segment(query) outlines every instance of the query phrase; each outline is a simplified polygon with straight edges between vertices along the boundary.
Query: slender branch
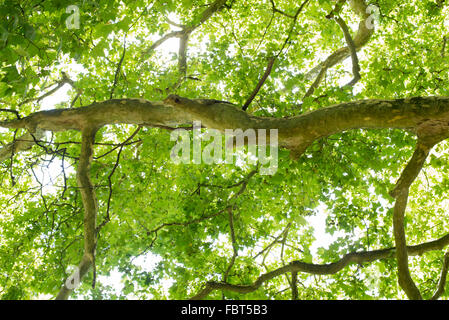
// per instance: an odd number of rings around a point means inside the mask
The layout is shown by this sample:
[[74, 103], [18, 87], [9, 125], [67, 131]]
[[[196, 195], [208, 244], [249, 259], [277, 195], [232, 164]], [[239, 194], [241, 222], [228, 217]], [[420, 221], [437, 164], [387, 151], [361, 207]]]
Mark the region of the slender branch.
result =
[[167, 17], [166, 16], [166, 21], [170, 24], [174, 26], [179, 28], [184, 29], [186, 26], [175, 22], [170, 19]]
[[[88, 127], [82, 131], [82, 142], [81, 149], [77, 171], [77, 180], [82, 199], [84, 210], [84, 253], [76, 271], [77, 273], [77, 279], [81, 280], [87, 273], [92, 266], [94, 266], [94, 280], [95, 278], [95, 255], [97, 240], [96, 221], [98, 210], [98, 205], [94, 187], [90, 178], [90, 167], [92, 162], [94, 141], [97, 128]], [[69, 296], [75, 287], [68, 287], [67, 280], [56, 297], [57, 300], [67, 300]]]
[[230, 262], [227, 268], [223, 277], [223, 282], [227, 282], [229, 273], [233, 266], [238, 255], [237, 244], [235, 235], [233, 211], [231, 207], [227, 207], [228, 212], [229, 224], [231, 237], [233, 252], [233, 254]]
[[[306, 79], [315, 79], [313, 83], [306, 93], [304, 97], [305, 98], [313, 94], [314, 90], [319, 87], [328, 69], [334, 66], [344, 60], [351, 55], [351, 48], [347, 46], [337, 50], [333, 53], [324, 61], [319, 64], [306, 74]], [[362, 20], [359, 24], [358, 30], [353, 40], [356, 50], [360, 50], [363, 46], [367, 44], [374, 32], [374, 28], [367, 22], [370, 16], [366, 11], [368, 7], [365, 0], [355, 0], [350, 2], [351, 7], [354, 12], [362, 18]], [[330, 17], [342, 10], [337, 8], [335, 12], [328, 15]], [[343, 4], [344, 0], [339, 2]]]
[[259, 81], [256, 87], [246, 101], [242, 108], [242, 110], [246, 111], [248, 107], [256, 96], [266, 80], [271, 72], [273, 66], [276, 59], [275, 55], [274, 57], [269, 58], [268, 64], [265, 71], [263, 75]]
[[443, 260], [443, 264], [441, 272], [440, 278], [436, 292], [433, 295], [430, 299], [431, 300], [437, 300], [444, 293], [445, 289], [447, 275], [449, 268], [449, 251], [445, 253]]
[[286, 234], [288, 233], [289, 229], [291, 226], [291, 222], [289, 222], [286, 227], [282, 230], [278, 236], [274, 237], [274, 240], [269, 244], [262, 250], [253, 257], [254, 260], [256, 258], [265, 252], [267, 252], [268, 253], [275, 244], [281, 242], [278, 240], [282, 237], [286, 238]]
[[393, 229], [396, 247], [396, 256], [398, 263], [398, 283], [410, 299], [421, 300], [422, 296], [419, 290], [411, 277], [408, 265], [408, 257], [405, 232], [404, 219], [409, 193], [409, 188], [420, 172], [426, 160], [430, 150], [435, 144], [448, 135], [448, 124], [435, 123], [437, 124], [428, 124], [422, 125], [417, 129], [418, 141], [413, 155], [406, 167], [404, 169], [399, 179], [394, 188], [389, 194], [396, 199], [393, 214]]
[[[300, 6], [296, 12], [294, 16], [292, 16], [293, 21], [290, 28], [288, 35], [283, 44], [281, 48], [277, 54], [269, 59], [267, 66], [263, 75], [256, 86], [256, 87], [246, 101], [242, 108], [243, 111], [246, 111], [249, 106], [258, 93], [261, 88], [270, 74], [272, 70], [274, 64], [276, 60], [282, 53], [285, 47], [289, 42], [296, 23], [298, 17], [300, 13], [309, 2], [311, 0], [305, 0]], [[275, 8], [274, 4], [272, 1], [273, 8]]]
[[67, 74], [65, 72], [61, 72], [62, 76], [62, 79], [61, 79], [55, 83], [49, 86], [50, 87], [56, 84], [56, 86], [52, 89], [43, 94], [38, 97], [32, 98], [27, 99], [18, 104], [19, 107], [25, 104], [33, 101], [37, 101], [39, 103], [40, 101], [56, 92], [62, 87], [66, 84], [68, 84], [72, 86], [72, 88], [76, 89], [75, 84], [75, 82], [69, 78]]
[[181, 37], [184, 31], [180, 30], [182, 31], [173, 31], [164, 35], [164, 36], [152, 44], [142, 55], [143, 56], [149, 55], [151, 53], [162, 44], [169, 39], [177, 37]]
[[[178, 31], [174, 31], [169, 33], [165, 35], [154, 43], [146, 50], [144, 51], [143, 56], [146, 56], [150, 54], [159, 46], [167, 40], [175, 37], [182, 38], [183, 36], [192, 32], [202, 24], [208, 20], [214, 13], [221, 10], [226, 4], [226, 0], [217, 0], [210, 5], [209, 5], [207, 9], [202, 12], [198, 23], [190, 26], [183, 26], [182, 30]], [[170, 21], [169, 24], [175, 25], [172, 21]], [[181, 25], [176, 25], [178, 27]]]
[[317, 88], [318, 88], [322, 81], [328, 69], [327, 62], [324, 62], [322, 68], [317, 76], [315, 80], [304, 95], [303, 100], [308, 97], [312, 95]]
[[[192, 194], [196, 194], [195, 193], [199, 194], [201, 186], [202, 187], [206, 187], [224, 189], [229, 189], [243, 185], [246, 189], [246, 186], [249, 181], [258, 171], [258, 168], [254, 170], [250, 171], [243, 179], [236, 183], [230, 185], [224, 186], [211, 184], [199, 183], [197, 188], [196, 189]], [[241, 193], [241, 191], [238, 192]]]
[[[294, 261], [287, 265], [261, 275], [251, 284], [242, 285], [211, 281], [206, 283], [204, 287], [197, 294], [190, 298], [192, 300], [198, 300], [206, 298], [212, 292], [216, 290], [226, 290], [241, 293], [247, 293], [255, 291], [266, 282], [285, 273], [298, 272], [303, 272], [311, 274], [320, 275], [334, 274], [351, 264], [361, 264], [383, 259], [390, 259], [394, 257], [395, 252], [395, 248], [349, 253], [339, 260], [329, 264], [315, 264], [298, 261]], [[420, 255], [426, 252], [434, 250], [440, 250], [449, 245], [449, 234], [446, 235], [436, 240], [413, 246], [407, 246], [407, 251], [410, 256], [415, 255]]]
[[272, 6], [272, 10], [274, 13], [278, 13], [292, 19], [296, 18], [294, 16], [286, 13], [276, 8], [275, 4], [273, 0], [270, 0]]
[[129, 144], [129, 141], [135, 137], [142, 127], [140, 126], [120, 145], [119, 152], [118, 150], [116, 161], [113, 168], [108, 176], [108, 180], [109, 192], [107, 203], [106, 215], [103, 222], [96, 228], [96, 232], [98, 233], [104, 225], [106, 225], [110, 220], [110, 207], [112, 196], [113, 191], [112, 184], [112, 177], [114, 174], [117, 168], [120, 161], [120, 159], [121, 153], [124, 147]]

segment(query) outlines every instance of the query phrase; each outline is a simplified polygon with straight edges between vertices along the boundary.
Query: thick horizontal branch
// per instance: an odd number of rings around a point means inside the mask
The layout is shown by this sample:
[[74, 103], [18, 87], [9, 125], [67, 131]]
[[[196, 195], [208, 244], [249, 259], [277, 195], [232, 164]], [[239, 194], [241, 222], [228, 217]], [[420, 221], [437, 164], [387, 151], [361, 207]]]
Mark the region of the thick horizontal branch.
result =
[[116, 99], [93, 103], [89, 106], [72, 109], [64, 109], [41, 111], [24, 118], [0, 122], [0, 127], [13, 129], [26, 128], [33, 132], [37, 129], [53, 131], [80, 130], [91, 127], [100, 127], [110, 124], [133, 124], [145, 126], [177, 126], [190, 124], [195, 120], [201, 121], [203, 126], [224, 132], [225, 129], [278, 129], [279, 144], [283, 147], [291, 149], [299, 156], [314, 140], [348, 130], [361, 128], [368, 129], [392, 128], [413, 129], [419, 128], [427, 122], [445, 124], [449, 123], [449, 97], [429, 97], [389, 100], [371, 99], [344, 103], [328, 107], [290, 118], [258, 117], [247, 114], [240, 107], [227, 103], [213, 100], [191, 99], [171, 95], [162, 102], [153, 102], [143, 99]]
[[[191, 300], [198, 300], [207, 297], [212, 291], [219, 290], [226, 290], [241, 293], [247, 293], [255, 291], [263, 284], [268, 281], [285, 273], [302, 272], [319, 275], [327, 275], [334, 274], [351, 264], [360, 264], [372, 262], [377, 260], [394, 258], [395, 254], [395, 248], [389, 248], [387, 249], [350, 253], [346, 255], [341, 259], [336, 262], [328, 264], [315, 264], [298, 261], [294, 261], [287, 265], [262, 275], [252, 284], [244, 285], [233, 284], [221, 282], [208, 282], [200, 292], [191, 298]], [[426, 252], [434, 250], [440, 250], [449, 245], [449, 233], [439, 239], [429, 242], [414, 246], [407, 246], [407, 252], [409, 256], [420, 255]]]

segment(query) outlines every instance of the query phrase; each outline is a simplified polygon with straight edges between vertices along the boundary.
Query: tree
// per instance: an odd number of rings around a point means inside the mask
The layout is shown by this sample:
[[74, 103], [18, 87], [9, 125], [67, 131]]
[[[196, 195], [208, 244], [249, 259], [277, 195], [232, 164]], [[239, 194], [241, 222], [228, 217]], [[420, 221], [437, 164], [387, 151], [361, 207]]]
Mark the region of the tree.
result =
[[[0, 74], [1, 136], [0, 293], [3, 299], [33, 299], [44, 293], [62, 300], [71, 297], [102, 299], [134, 297], [145, 299], [403, 299], [444, 299], [449, 260], [447, 211], [449, 112], [447, 40], [449, 10], [445, 0], [407, 1], [324, 0], [316, 1], [257, 0], [173, 1], [35, 1], [1, 1], [1, 69]], [[278, 130], [278, 164], [273, 174], [261, 174], [261, 163], [252, 163], [247, 153], [237, 151], [232, 163], [175, 163], [170, 156], [175, 143], [171, 138], [179, 127], [190, 135], [214, 130]], [[326, 235], [315, 232], [311, 220], [325, 214], [326, 234], [334, 237], [329, 247], [313, 248], [314, 238]], [[118, 293], [103, 279], [113, 271], [121, 273], [123, 288]], [[45, 98], [56, 96], [69, 87], [69, 98], [48, 110]], [[205, 128], [194, 129], [195, 120]], [[146, 257], [147, 264], [135, 263]], [[175, 53], [168, 44], [176, 44]]]

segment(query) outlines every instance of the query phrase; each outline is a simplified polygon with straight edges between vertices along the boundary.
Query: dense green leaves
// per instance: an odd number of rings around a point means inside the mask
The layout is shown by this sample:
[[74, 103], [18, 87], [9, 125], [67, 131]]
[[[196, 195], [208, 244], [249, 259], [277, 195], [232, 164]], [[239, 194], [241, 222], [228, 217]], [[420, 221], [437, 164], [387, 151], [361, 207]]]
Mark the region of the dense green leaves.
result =
[[[66, 97], [61, 89], [50, 95], [60, 103], [56, 107], [76, 108], [107, 99], [133, 97], [160, 101], [172, 92], [185, 97], [223, 99], [242, 106], [257, 84], [271, 57], [278, 55], [272, 70], [248, 111], [259, 116], [289, 117], [337, 103], [370, 98], [400, 98], [412, 96], [448, 95], [449, 46], [448, 7], [437, 1], [367, 1], [380, 7], [380, 19], [370, 42], [359, 52], [362, 80], [353, 88], [340, 88], [352, 76], [350, 64], [341, 63], [327, 72], [326, 79], [310, 98], [302, 98], [313, 81], [304, 75], [334, 51], [346, 45], [343, 34], [335, 21], [324, 18], [333, 9], [334, 1], [310, 1], [294, 22], [292, 18], [301, 4], [294, 1], [275, 0], [276, 12], [269, 1], [232, 0], [205, 21], [200, 20], [211, 1], [110, 1], [0, 1], [0, 105], [24, 116], [46, 107], [46, 93], [60, 84], [69, 89]], [[98, 225], [110, 218], [100, 230], [96, 257], [97, 287], [91, 289], [92, 272], [76, 291], [74, 297], [98, 299], [184, 299], [197, 293], [208, 280], [227, 281], [233, 284], [251, 284], [261, 275], [296, 260], [311, 263], [332, 263], [351, 252], [392, 247], [392, 199], [388, 194], [412, 154], [416, 139], [411, 132], [396, 130], [353, 130], [316, 140], [299, 159], [292, 159], [288, 151], [279, 149], [279, 167], [275, 175], [250, 174], [258, 167], [238, 159], [232, 164], [174, 164], [169, 157], [174, 143], [167, 128], [143, 128], [127, 143], [136, 126], [115, 125], [102, 128], [97, 134], [91, 173], [99, 205]], [[83, 252], [83, 209], [75, 175], [80, 148], [80, 132], [67, 131], [50, 133], [29, 151], [14, 155], [0, 164], [0, 298], [5, 299], [31, 299], [54, 296]], [[397, 285], [395, 259], [386, 259], [363, 265], [352, 265], [333, 275], [321, 276], [298, 273], [299, 299], [355, 299], [404, 298]], [[417, 244], [443, 236], [448, 231], [446, 194], [449, 186], [446, 142], [436, 146], [416, 183], [412, 186], [406, 220], [407, 242]], [[213, 291], [210, 299], [291, 299], [291, 273], [272, 279], [250, 294]], [[442, 261], [442, 252], [431, 252], [410, 260], [411, 269], [424, 296], [431, 296], [437, 283]], [[187, 75], [181, 75], [178, 64], [180, 39], [175, 36], [150, 52], [145, 52], [158, 40], [181, 26], [195, 27], [187, 46]], [[341, 15], [355, 33], [360, 18], [345, 4]], [[21, 135], [4, 129], [0, 133], [2, 146]], [[66, 22], [78, 13], [67, 8], [73, 5], [79, 10], [79, 28], [69, 28]], [[15, 114], [1, 111], [1, 119], [12, 119]], [[232, 227], [227, 209], [232, 208]]]

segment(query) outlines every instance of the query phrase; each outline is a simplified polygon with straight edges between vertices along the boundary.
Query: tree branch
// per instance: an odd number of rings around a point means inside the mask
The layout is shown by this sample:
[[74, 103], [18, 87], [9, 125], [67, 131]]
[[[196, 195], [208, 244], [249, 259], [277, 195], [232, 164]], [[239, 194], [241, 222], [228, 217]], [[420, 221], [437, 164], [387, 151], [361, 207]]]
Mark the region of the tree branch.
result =
[[233, 253], [231, 260], [227, 268], [223, 277], [223, 282], [227, 282], [230, 270], [231, 270], [234, 264], [238, 254], [237, 245], [235, 234], [234, 225], [233, 209], [230, 207], [227, 208], [228, 213], [229, 223], [231, 238]]
[[[245, 112], [249, 106], [258, 93], [261, 88], [270, 74], [273, 66], [276, 60], [282, 53], [285, 47], [289, 42], [296, 23], [298, 17], [303, 8], [308, 4], [310, 0], [305, 0], [299, 7], [296, 12], [294, 16], [290, 16], [293, 20], [288, 35], [283, 44], [281, 48], [277, 54], [269, 59], [268, 64], [265, 71], [263, 75], [259, 81], [256, 87], [246, 101], [242, 108]], [[275, 7], [273, 0], [272, 2], [273, 10], [278, 10]], [[276, 12], [281, 12], [280, 10]]]
[[271, 72], [274, 63], [276, 59], [275, 55], [274, 57], [269, 58], [268, 64], [265, 71], [263, 75], [259, 81], [256, 87], [246, 101], [242, 108], [242, 110], [246, 111], [248, 107], [256, 96], [266, 80]]
[[[315, 67], [306, 74], [306, 79], [311, 79], [315, 78], [314, 82], [304, 97], [305, 98], [313, 94], [314, 90], [319, 86], [328, 69], [343, 61], [351, 55], [351, 48], [347, 46], [337, 50], [333, 53], [324, 61]], [[359, 27], [356, 35], [353, 40], [355, 47], [357, 51], [367, 44], [375, 30], [368, 23], [370, 16], [366, 11], [368, 7], [365, 2], [365, 0], [355, 0], [350, 2], [352, 10], [363, 19], [359, 24]]]
[[[147, 56], [148, 55], [159, 46], [167, 40], [171, 38], [177, 37], [181, 38], [186, 35], [188, 36], [191, 33], [202, 24], [208, 20], [214, 13], [222, 9], [226, 3], [226, 0], [217, 0], [210, 5], [209, 5], [207, 9], [202, 12], [198, 23], [194, 24], [191, 24], [191, 26], [183, 26], [182, 30], [178, 31], [173, 31], [165, 35], [154, 43], [146, 50], [144, 51], [143, 56]], [[174, 22], [169, 21], [170, 24], [174, 25]], [[177, 25], [178, 27], [181, 25]]]
[[110, 99], [114, 98], [113, 97], [114, 92], [118, 82], [118, 78], [121, 68], [125, 56], [126, 50], [126, 34], [123, 41], [123, 49], [122, 54], [116, 69], [115, 73], [114, 80], [111, 90], [110, 95]]
[[435, 300], [439, 299], [444, 292], [445, 290], [446, 280], [449, 267], [449, 251], [445, 253], [443, 260], [443, 264], [441, 272], [440, 278], [437, 289], [433, 296], [429, 299], [431, 300]]
[[294, 16], [286, 13], [276, 8], [275, 4], [273, 0], [270, 0], [272, 7], [272, 11], [275, 13], [280, 13], [280, 14], [292, 19], [294, 19]]
[[7, 159], [10, 159], [13, 154], [31, 149], [35, 143], [33, 137], [33, 135], [37, 139], [43, 138], [44, 134], [43, 130], [37, 129], [33, 134], [29, 132], [15, 139], [12, 142], [5, 145], [0, 149], [0, 163]]
[[407, 204], [410, 186], [416, 178], [421, 170], [426, 160], [430, 150], [436, 143], [448, 137], [449, 131], [449, 127], [448, 123], [432, 122], [427, 122], [418, 126], [417, 131], [418, 139], [414, 154], [405, 168], [390, 195], [396, 199], [393, 214], [393, 229], [396, 247], [396, 256], [398, 263], [398, 283], [410, 299], [421, 300], [422, 296], [419, 290], [412, 279], [408, 266], [408, 258], [405, 231], [404, 220], [405, 212]]
[[355, 85], [361, 78], [360, 74], [360, 70], [359, 61], [357, 55], [357, 51], [353, 40], [351, 36], [348, 28], [346, 24], [343, 19], [336, 15], [335, 20], [338, 23], [342, 30], [344, 34], [344, 36], [351, 53], [352, 62], [353, 80], [352, 80], [346, 85], [343, 87], [351, 87]]
[[[395, 248], [349, 253], [339, 260], [333, 263], [320, 265], [320, 264], [305, 263], [300, 261], [294, 261], [289, 264], [267, 273], [260, 275], [252, 284], [242, 285], [211, 281], [205, 284], [204, 288], [200, 290], [197, 294], [190, 298], [190, 300], [198, 300], [206, 298], [212, 292], [216, 290], [226, 290], [241, 293], [247, 293], [255, 291], [266, 282], [285, 273], [298, 272], [302, 272], [319, 275], [325, 275], [334, 274], [351, 264], [361, 264], [383, 259], [389, 259], [394, 257]], [[438, 239], [427, 243], [414, 246], [408, 246], [407, 251], [409, 255], [420, 255], [426, 252], [434, 250], [440, 250], [449, 245], [449, 234]]]
[[[84, 253], [76, 271], [78, 274], [77, 279], [81, 280], [87, 273], [92, 266], [94, 267], [94, 280], [95, 278], [95, 255], [97, 240], [96, 221], [98, 210], [98, 206], [94, 187], [90, 178], [90, 170], [93, 154], [93, 147], [97, 128], [93, 127], [88, 127], [82, 131], [82, 140], [81, 151], [77, 171], [77, 180], [82, 199], [84, 210]], [[57, 300], [66, 300], [74, 288], [67, 287], [67, 280], [56, 297]]]
[[112, 196], [113, 191], [112, 182], [112, 177], [114, 174], [117, 168], [120, 161], [121, 153], [124, 147], [124, 146], [128, 145], [130, 140], [134, 138], [136, 134], [140, 131], [141, 127], [140, 125], [124, 142], [120, 144], [120, 146], [119, 150], [117, 154], [116, 161], [113, 167], [113, 168], [107, 178], [108, 182], [109, 193], [108, 196], [106, 214], [104, 219], [102, 223], [97, 227], [96, 228], [96, 232], [98, 233], [104, 225], [106, 225], [110, 220], [110, 207]]
[[224, 133], [226, 129], [277, 129], [279, 146], [290, 149], [298, 158], [313, 141], [336, 133], [359, 128], [368, 129], [393, 128], [410, 130], [418, 128], [420, 124], [431, 123], [438, 127], [437, 123], [443, 124], [449, 121], [449, 97], [430, 97], [389, 100], [374, 99], [348, 102], [320, 109], [304, 114], [289, 118], [259, 117], [247, 114], [238, 107], [231, 104], [209, 99], [188, 99], [171, 94], [164, 102], [157, 101], [153, 102], [142, 99], [115, 99], [102, 102], [97, 102], [85, 107], [52, 110], [36, 112], [24, 118], [5, 121], [0, 121], [0, 127], [13, 129], [26, 128], [32, 131], [38, 129], [52, 131], [81, 130], [88, 126], [100, 127], [110, 124], [118, 124], [153, 125], [163, 128], [184, 125], [191, 125], [193, 121], [200, 121], [204, 127], [215, 129]]

